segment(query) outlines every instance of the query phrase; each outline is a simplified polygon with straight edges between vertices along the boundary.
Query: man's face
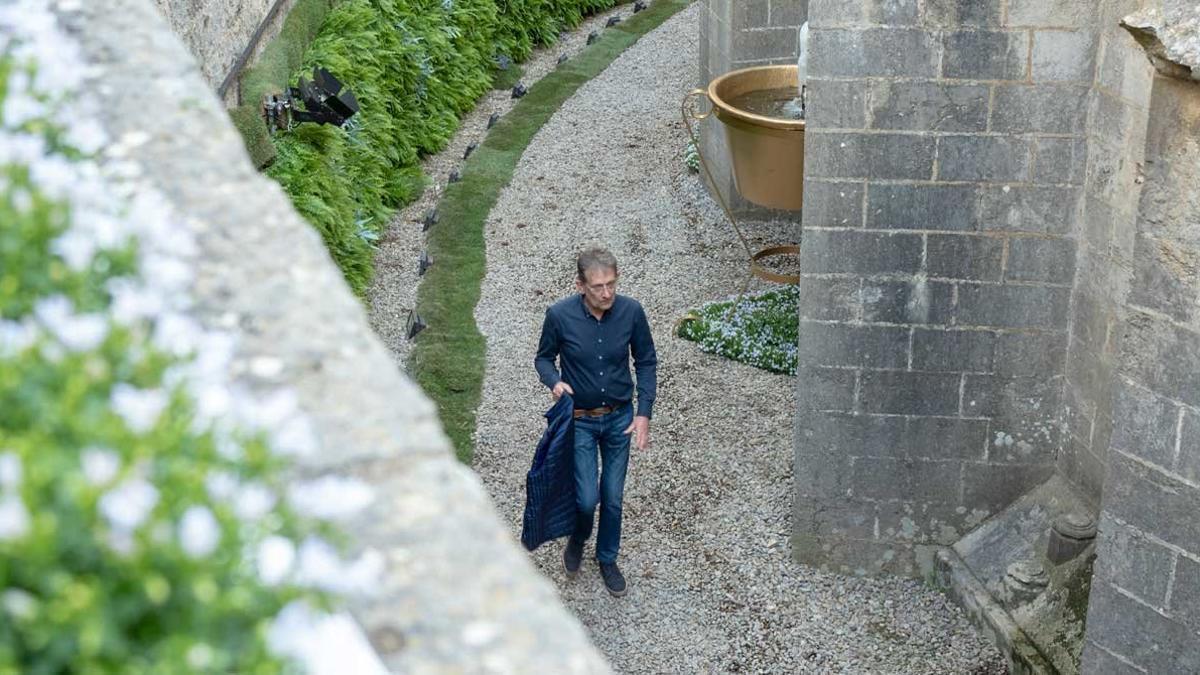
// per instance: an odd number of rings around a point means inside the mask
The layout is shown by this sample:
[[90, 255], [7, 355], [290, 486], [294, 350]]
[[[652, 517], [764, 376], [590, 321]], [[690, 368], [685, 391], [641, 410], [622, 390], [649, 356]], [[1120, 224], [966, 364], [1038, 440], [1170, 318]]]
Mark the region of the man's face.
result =
[[585, 302], [591, 310], [599, 312], [606, 311], [612, 307], [616, 295], [615, 290], [617, 275], [615, 271], [608, 268], [600, 267], [586, 270], [584, 281], [576, 280], [577, 289], [584, 295]]

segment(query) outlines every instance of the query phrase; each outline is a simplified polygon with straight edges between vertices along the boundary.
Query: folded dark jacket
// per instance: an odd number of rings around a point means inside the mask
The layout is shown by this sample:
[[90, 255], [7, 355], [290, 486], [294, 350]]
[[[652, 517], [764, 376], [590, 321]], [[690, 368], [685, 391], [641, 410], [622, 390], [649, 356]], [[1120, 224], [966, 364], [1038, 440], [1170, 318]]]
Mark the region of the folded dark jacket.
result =
[[571, 534], [576, 524], [576, 504], [574, 474], [574, 438], [573, 399], [565, 393], [545, 414], [547, 427], [539, 443], [526, 479], [526, 497], [521, 538], [522, 544], [531, 552], [543, 543]]

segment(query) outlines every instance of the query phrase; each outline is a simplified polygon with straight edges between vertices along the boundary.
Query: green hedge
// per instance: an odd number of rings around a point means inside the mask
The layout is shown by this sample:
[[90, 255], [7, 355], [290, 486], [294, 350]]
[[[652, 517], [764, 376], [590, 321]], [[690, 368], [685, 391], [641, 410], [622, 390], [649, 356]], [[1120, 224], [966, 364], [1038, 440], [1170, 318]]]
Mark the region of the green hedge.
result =
[[[272, 139], [276, 157], [266, 172], [283, 186], [299, 212], [318, 229], [354, 291], [362, 295], [370, 280], [372, 271], [372, 242], [382, 233], [393, 210], [417, 198], [425, 184], [417, 159], [444, 148], [456, 130], [461, 116], [492, 86], [495, 58], [500, 53], [519, 61], [526, 59], [535, 46], [555, 42], [560, 30], [578, 25], [583, 15], [616, 5], [616, 0], [344, 0], [329, 11], [323, 26], [304, 54], [298, 70], [293, 70], [291, 83], [317, 65], [325, 67], [355, 93], [362, 110], [343, 128], [301, 125]], [[243, 100], [254, 105], [268, 87], [266, 69], [253, 69], [253, 84], [243, 81]], [[255, 143], [251, 134], [245, 133], [252, 148]]]

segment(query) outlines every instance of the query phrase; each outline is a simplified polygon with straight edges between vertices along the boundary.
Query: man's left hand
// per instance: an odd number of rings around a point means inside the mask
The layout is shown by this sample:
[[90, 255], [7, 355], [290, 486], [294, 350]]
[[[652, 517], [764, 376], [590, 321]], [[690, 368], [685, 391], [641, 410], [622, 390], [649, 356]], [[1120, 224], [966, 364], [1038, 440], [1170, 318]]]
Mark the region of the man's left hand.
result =
[[630, 425], [623, 433], [627, 435], [633, 434], [633, 444], [640, 450], [644, 450], [648, 448], [650, 444], [649, 427], [649, 418], [645, 416], [636, 416]]

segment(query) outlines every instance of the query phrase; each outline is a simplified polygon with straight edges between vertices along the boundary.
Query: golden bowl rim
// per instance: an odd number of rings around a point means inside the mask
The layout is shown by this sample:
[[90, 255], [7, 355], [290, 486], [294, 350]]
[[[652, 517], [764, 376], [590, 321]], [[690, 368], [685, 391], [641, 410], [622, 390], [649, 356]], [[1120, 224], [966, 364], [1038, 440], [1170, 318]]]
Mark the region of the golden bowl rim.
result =
[[731, 71], [712, 80], [707, 87], [706, 93], [716, 110], [718, 118], [725, 116], [757, 126], [790, 131], [805, 131], [805, 120], [794, 120], [771, 117], [750, 112], [734, 107], [718, 95], [717, 91], [726, 83], [736, 78], [768, 71], [790, 71], [791, 81], [796, 81], [797, 65], [772, 65], [754, 66]]

